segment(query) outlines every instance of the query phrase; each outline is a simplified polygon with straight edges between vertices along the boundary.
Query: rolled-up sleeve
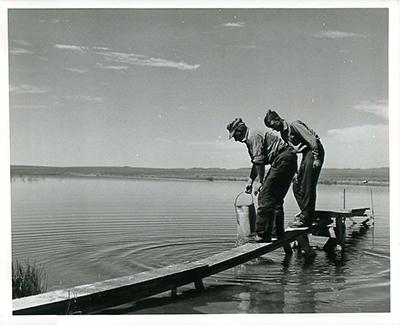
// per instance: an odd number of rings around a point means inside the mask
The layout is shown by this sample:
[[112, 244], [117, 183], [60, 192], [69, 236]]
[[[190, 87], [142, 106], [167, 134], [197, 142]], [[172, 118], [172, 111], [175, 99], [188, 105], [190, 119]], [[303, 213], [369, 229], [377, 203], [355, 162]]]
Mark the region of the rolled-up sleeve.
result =
[[293, 131], [299, 135], [299, 137], [304, 141], [301, 141], [302, 143], [307, 145], [311, 150], [315, 160], [320, 160], [319, 145], [318, 147], [317, 135], [311, 131], [302, 123], [298, 121], [295, 121], [291, 123], [292, 131]]
[[251, 159], [252, 164], [264, 164], [265, 160], [264, 149], [264, 138], [261, 134], [257, 134], [249, 138], [248, 148]]

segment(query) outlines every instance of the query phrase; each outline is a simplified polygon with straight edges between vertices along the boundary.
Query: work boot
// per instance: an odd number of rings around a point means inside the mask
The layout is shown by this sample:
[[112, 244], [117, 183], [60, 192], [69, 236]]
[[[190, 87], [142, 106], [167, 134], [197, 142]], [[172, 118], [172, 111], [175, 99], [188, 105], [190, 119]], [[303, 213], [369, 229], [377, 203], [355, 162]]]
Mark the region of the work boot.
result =
[[309, 227], [310, 225], [310, 224], [303, 222], [305, 221], [298, 220], [293, 222], [288, 226], [291, 228], [298, 228]]
[[303, 214], [299, 213], [299, 214], [295, 216], [295, 220], [289, 225], [291, 228], [296, 228], [309, 227], [311, 226], [313, 222], [305, 218], [305, 217]]
[[251, 240], [250, 242], [257, 243], [266, 243], [271, 242], [271, 238], [269, 238], [256, 234]]

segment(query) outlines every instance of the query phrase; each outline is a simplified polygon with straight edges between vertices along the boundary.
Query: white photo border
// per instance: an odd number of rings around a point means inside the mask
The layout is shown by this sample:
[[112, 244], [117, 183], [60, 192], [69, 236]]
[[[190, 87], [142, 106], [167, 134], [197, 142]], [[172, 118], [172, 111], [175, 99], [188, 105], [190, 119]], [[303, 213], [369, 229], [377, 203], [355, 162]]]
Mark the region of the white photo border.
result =
[[[295, 322], [299, 324], [305, 323], [309, 325], [325, 323], [332, 324], [339, 322], [343, 324], [399, 324], [400, 320], [398, 307], [400, 302], [399, 297], [400, 289], [398, 276], [400, 270], [399, 265], [400, 237], [396, 232], [400, 227], [399, 218], [396, 214], [400, 212], [399, 197], [400, 173], [399, 175], [400, 159], [399, 155], [400, 147], [399, 91], [400, 69], [399, 60], [400, 56], [399, 45], [399, 22], [400, 6], [398, 1], [379, 0], [375, 1], [332, 1], [328, 0], [312, 1], [286, 1], [282, 0], [270, 1], [204, 1], [171, 1], [167, 0], [127, 1], [60, 1], [56, 0], [42, 1], [31, 0], [27, 1], [0, 1], [0, 96], [1, 100], [0, 133], [0, 149], [1, 219], [0, 236], [1, 240], [0, 265], [0, 324], [94, 324], [99, 325], [112, 323], [116, 325], [123, 324], [144, 324], [160, 322], [164, 325], [177, 325], [189, 323], [193, 325], [209, 323], [222, 324], [245, 324], [255, 322], [268, 322], [268, 324], [291, 324]], [[391, 313], [336, 314], [295, 314], [219, 315], [173, 315], [147, 316], [143, 315], [117, 316], [12, 316], [11, 279], [11, 227], [10, 172], [8, 74], [8, 52], [7, 21], [8, 9], [24, 9], [27, 8], [52, 8], [56, 9], [69, 8], [193, 8], [380, 8], [387, 8], [389, 12], [389, 115], [390, 145], [390, 252], [391, 264], [390, 289]]]

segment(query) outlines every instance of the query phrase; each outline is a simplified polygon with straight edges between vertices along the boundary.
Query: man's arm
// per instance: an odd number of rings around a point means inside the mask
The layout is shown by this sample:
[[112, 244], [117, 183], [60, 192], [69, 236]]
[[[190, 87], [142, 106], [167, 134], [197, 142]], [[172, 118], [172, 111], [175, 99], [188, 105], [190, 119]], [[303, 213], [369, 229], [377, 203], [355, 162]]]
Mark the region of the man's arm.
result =
[[249, 179], [247, 183], [245, 192], [249, 194], [253, 191], [252, 190], [253, 183], [255, 180], [257, 176], [257, 171], [255, 163], [254, 165], [253, 163], [249, 177]]
[[319, 148], [317, 140], [317, 136], [314, 134], [302, 124], [297, 121], [295, 121], [291, 123], [291, 124], [293, 131], [295, 131], [303, 140], [307, 146], [311, 149], [314, 159], [314, 163], [319, 166], [321, 165], [320, 157]]
[[257, 175], [260, 183], [263, 184], [265, 171], [265, 165], [263, 164], [258, 164], [254, 165], [256, 166]]
[[257, 164], [255, 165], [256, 167], [257, 173], [260, 184], [260, 185], [256, 190], [255, 188], [254, 194], [257, 195], [260, 191], [261, 187], [263, 186], [265, 171], [265, 165], [263, 164]]
[[[249, 180], [246, 186], [246, 193], [251, 193], [254, 181], [258, 178], [258, 179], [262, 186], [262, 184], [264, 180], [265, 170], [265, 165], [263, 164], [253, 164], [252, 167], [250, 174]], [[255, 192], [256, 195], [260, 189], [261, 188], [257, 188], [254, 192]]]
[[[246, 189], [246, 193], [251, 193], [253, 184], [257, 177], [262, 184], [264, 177], [265, 169], [264, 162], [265, 164], [264, 147], [264, 134], [258, 133], [249, 137], [247, 144], [249, 152], [250, 158], [251, 156], [252, 168], [250, 174], [250, 178], [247, 184]], [[255, 190], [258, 191], [259, 189]]]

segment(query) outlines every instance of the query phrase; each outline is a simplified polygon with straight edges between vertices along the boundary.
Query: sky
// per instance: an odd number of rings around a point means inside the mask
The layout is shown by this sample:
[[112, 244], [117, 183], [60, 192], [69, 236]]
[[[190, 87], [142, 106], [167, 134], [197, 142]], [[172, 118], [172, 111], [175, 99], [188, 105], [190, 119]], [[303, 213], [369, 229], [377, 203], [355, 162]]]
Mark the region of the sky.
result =
[[236, 117], [240, 117], [251, 127], [267, 131], [262, 121], [269, 107], [289, 121], [301, 119], [319, 134], [326, 151], [325, 168], [368, 168], [389, 166], [388, 93], [388, 12], [385, 8], [365, 9], [352, 9], [10, 9], [8, 26], [10, 111], [10, 164], [58, 166], [120, 166], [174, 168], [210, 167], [227, 168], [250, 167], [250, 162], [245, 145], [228, 139], [226, 125]]

